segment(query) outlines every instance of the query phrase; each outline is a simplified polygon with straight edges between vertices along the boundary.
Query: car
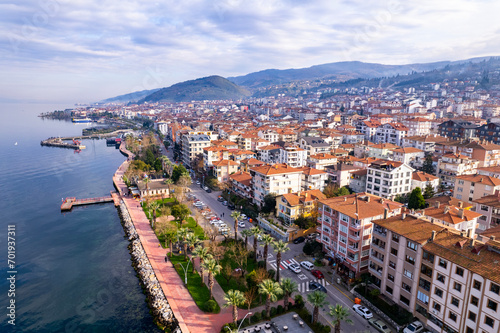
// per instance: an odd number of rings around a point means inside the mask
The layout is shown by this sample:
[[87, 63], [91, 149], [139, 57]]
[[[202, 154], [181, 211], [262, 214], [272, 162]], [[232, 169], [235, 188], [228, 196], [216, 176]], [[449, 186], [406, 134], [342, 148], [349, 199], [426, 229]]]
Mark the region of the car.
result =
[[238, 223], [238, 227], [243, 228], [247, 227], [246, 226], [245, 222], [241, 221], [239, 222]]
[[257, 240], [260, 241], [262, 241], [262, 235], [258, 234], [257, 236]]
[[240, 216], [240, 220], [246, 221], [248, 218], [246, 214], [241, 214]]
[[212, 193], [212, 190], [209, 188], [208, 187], [205, 191], [208, 193]]
[[218, 196], [217, 201], [222, 202], [224, 201], [224, 198], [222, 196]]
[[419, 333], [423, 331], [424, 329], [424, 328], [423, 324], [419, 321], [414, 321], [406, 327], [403, 331], [403, 333]]
[[309, 284], [309, 290], [312, 291], [321, 291], [325, 293], [327, 293], [327, 289], [322, 285], [319, 283], [314, 281], [310, 281]]
[[227, 201], [223, 201], [222, 204], [222, 205], [227, 206], [228, 204], [228, 202]]
[[312, 233], [308, 235], [307, 234], [307, 239], [310, 240], [314, 240], [320, 235], [317, 233]]
[[203, 186], [203, 188], [206, 192], [209, 188], [207, 186]]
[[297, 264], [291, 263], [293, 264], [291, 264], [287, 267], [292, 271], [297, 274], [302, 272], [301, 271], [300, 266]]
[[391, 329], [387, 326], [387, 324], [380, 320], [373, 318], [372, 318], [368, 320], [369, 324], [373, 326], [377, 331], [384, 333], [391, 333]]
[[305, 240], [305, 238], [301, 236], [302, 237], [299, 237], [294, 240], [293, 241], [294, 244], [298, 244], [304, 242]]
[[369, 319], [373, 317], [373, 313], [367, 308], [366, 307], [359, 304], [355, 304], [354, 306], [353, 304], [353, 310], [364, 318], [367, 319]]
[[323, 279], [324, 277], [323, 273], [321, 271], [317, 270], [311, 270], [311, 274], [317, 278], [319, 279]]
[[314, 266], [311, 262], [307, 261], [302, 261], [300, 264], [301, 266], [310, 271], [314, 268]]
[[200, 185], [201, 183], [198, 179], [196, 182], [197, 185]]

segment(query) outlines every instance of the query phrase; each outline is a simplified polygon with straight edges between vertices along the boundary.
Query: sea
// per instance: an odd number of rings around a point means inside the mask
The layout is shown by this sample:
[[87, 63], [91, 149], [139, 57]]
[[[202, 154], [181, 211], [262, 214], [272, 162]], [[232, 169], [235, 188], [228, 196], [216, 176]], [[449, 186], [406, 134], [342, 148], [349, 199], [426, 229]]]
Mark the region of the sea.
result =
[[83, 140], [82, 144], [87, 147], [79, 153], [67, 148], [42, 147], [39, 142], [50, 137], [80, 135], [87, 124], [75, 124], [70, 121], [42, 119], [37, 116], [42, 112], [64, 109], [72, 105], [32, 104], [0, 104], [0, 313], [1, 317], [0, 332], [161, 332], [154, 323], [141, 288], [139, 280], [133, 268], [127, 247], [129, 243], [122, 228], [117, 210], [112, 203], [77, 207], [63, 214], [60, 210], [62, 198], [68, 197], [85, 198], [108, 195], [113, 188], [112, 177], [117, 168], [126, 158], [114, 147], [107, 146], [105, 140]]

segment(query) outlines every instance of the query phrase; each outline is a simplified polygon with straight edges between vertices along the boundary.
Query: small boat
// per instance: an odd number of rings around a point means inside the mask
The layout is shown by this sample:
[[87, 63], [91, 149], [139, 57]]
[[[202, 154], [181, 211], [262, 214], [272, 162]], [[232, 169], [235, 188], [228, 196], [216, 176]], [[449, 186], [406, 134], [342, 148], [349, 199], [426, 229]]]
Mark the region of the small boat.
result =
[[18, 142], [14, 142], [16, 143], [13, 145], [17, 146], [18, 144]]
[[72, 118], [72, 122], [77, 123], [88, 123], [92, 122], [92, 119], [86, 117], [84, 118], [78, 118], [74, 117], [76, 118]]

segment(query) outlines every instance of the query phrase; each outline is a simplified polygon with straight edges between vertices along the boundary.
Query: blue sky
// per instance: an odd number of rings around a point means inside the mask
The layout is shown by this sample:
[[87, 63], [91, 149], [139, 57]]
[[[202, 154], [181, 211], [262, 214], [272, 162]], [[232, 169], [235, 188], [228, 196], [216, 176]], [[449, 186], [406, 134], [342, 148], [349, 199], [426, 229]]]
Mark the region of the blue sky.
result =
[[496, 17], [500, 11], [500, 2], [496, 1], [430, 0], [413, 1], [387, 0], [375, 1], [229, 0], [198, 1], [70, 0], [6, 0], [0, 6], [0, 101], [79, 102], [90, 102], [134, 91], [167, 86], [182, 81], [210, 75], [234, 76], [270, 68], [284, 69], [305, 67], [330, 62], [354, 60], [392, 64], [464, 59], [477, 56], [500, 55], [500, 21]]

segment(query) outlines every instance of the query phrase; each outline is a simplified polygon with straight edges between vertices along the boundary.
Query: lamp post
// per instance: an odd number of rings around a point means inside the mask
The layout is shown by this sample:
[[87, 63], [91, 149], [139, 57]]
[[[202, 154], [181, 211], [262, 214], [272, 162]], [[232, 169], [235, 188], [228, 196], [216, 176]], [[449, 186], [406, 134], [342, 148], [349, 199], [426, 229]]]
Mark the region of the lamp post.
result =
[[244, 321], [247, 316], [252, 314], [252, 312], [248, 312], [243, 318], [239, 326], [238, 327], [236, 332], [239, 332], [239, 330], [241, 327]]
[[180, 265], [183, 269], [185, 273], [185, 285], [187, 285], [187, 273], [189, 265], [189, 264], [191, 261], [192, 257], [189, 257], [189, 258], [186, 268], [184, 268], [184, 266], [180, 263], [179, 263]]

